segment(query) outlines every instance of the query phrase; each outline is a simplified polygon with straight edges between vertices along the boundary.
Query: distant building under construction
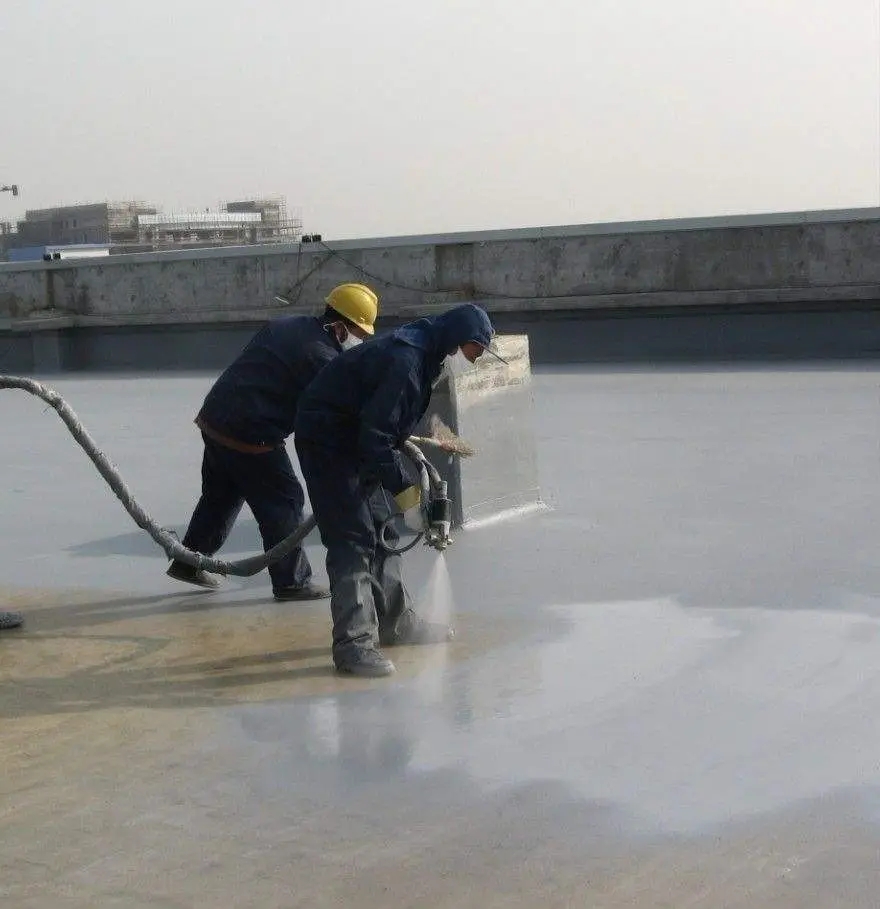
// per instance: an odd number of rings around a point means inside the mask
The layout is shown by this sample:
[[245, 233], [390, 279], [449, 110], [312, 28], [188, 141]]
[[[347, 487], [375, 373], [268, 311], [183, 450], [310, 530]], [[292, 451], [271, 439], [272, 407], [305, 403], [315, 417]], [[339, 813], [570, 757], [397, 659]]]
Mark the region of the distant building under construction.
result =
[[221, 203], [219, 210], [198, 212], [164, 212], [145, 202], [111, 202], [84, 204], [27, 211], [24, 219], [17, 222], [17, 231], [6, 235], [7, 246], [24, 247], [75, 244], [106, 244], [116, 253], [182, 248], [298, 242], [302, 233], [302, 219], [288, 216], [285, 200], [278, 198], [264, 198]]
[[16, 246], [26, 246], [76, 244], [129, 244], [138, 242], [138, 216], [156, 213], [156, 208], [141, 202], [83, 204], [27, 211], [23, 220], [17, 222]]

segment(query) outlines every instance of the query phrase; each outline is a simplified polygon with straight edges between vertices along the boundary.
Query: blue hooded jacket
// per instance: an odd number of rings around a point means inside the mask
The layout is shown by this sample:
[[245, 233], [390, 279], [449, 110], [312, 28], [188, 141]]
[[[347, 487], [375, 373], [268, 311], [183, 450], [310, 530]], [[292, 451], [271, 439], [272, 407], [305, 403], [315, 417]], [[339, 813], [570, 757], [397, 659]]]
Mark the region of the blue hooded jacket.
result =
[[239, 441], [256, 445], [280, 445], [293, 430], [295, 414], [301, 394], [321, 369], [341, 352], [341, 347], [322, 319], [309, 316], [286, 316], [271, 321], [258, 331], [235, 361], [221, 374], [209, 392], [198, 415], [212, 428]]
[[317, 445], [350, 454], [357, 468], [365, 478], [377, 480], [394, 496], [412, 484], [397, 448], [412, 432], [427, 409], [433, 385], [440, 374], [445, 357], [469, 340], [489, 346], [493, 335], [492, 325], [486, 313], [474, 304], [464, 304], [438, 316], [417, 320], [385, 336], [371, 340], [338, 356], [321, 371], [301, 396], [295, 422], [296, 443]]

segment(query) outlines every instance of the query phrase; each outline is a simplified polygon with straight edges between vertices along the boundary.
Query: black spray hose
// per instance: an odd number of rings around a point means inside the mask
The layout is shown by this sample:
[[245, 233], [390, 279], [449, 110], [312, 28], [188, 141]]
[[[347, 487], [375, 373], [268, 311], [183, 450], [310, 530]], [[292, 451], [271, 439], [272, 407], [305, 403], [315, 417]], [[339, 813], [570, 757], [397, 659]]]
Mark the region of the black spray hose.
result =
[[216, 559], [188, 549], [182, 545], [174, 532], [159, 526], [136, 501], [115, 468], [88, 433], [74, 411], [54, 389], [28, 378], [0, 374], [0, 388], [20, 389], [38, 397], [54, 408], [78, 443], [84, 450], [137, 525], [148, 533], [164, 551], [167, 557], [212, 573], [245, 577], [253, 576], [287, 554], [303, 541], [316, 524], [314, 516], [310, 516], [283, 540], [264, 553], [235, 561]]
[[[211, 573], [241, 577], [249, 577], [257, 574], [286, 555], [303, 542], [316, 525], [315, 515], [310, 515], [289, 535], [266, 552], [234, 561], [221, 560], [190, 550], [181, 544], [175, 532], [158, 525], [135, 499], [108, 457], [100, 450], [75, 413], [58, 392], [50, 387], [28, 378], [0, 374], [0, 389], [6, 388], [23, 390], [43, 400], [55, 410], [137, 525], [148, 533], [169, 558]], [[441, 476], [413, 441], [406, 440], [401, 447], [418, 468], [423, 502], [429, 502], [432, 483], [441, 483]], [[405, 552], [423, 537], [420, 533], [412, 543], [401, 549], [394, 549], [384, 541], [385, 530], [393, 516], [380, 529], [380, 543], [390, 552]], [[418, 441], [423, 444], [437, 444], [436, 440], [419, 436]]]

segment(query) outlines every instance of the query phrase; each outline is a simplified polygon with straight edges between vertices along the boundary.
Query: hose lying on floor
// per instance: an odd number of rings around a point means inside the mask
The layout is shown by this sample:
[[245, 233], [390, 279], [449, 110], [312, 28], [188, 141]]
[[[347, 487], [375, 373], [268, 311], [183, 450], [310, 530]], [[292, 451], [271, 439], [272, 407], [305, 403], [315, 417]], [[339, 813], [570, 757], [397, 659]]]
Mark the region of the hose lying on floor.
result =
[[[174, 532], [158, 525], [137, 502], [109, 459], [98, 447], [73, 410], [55, 389], [28, 378], [0, 374], [0, 388], [23, 390], [43, 400], [56, 411], [73, 436], [89, 457], [138, 527], [146, 531], [164, 551], [167, 557], [212, 573], [242, 577], [250, 577], [282, 558], [302, 542], [316, 525], [315, 517], [311, 514], [286, 538], [264, 553], [234, 561], [227, 561], [207, 556], [184, 547]], [[408, 440], [403, 449], [419, 468], [420, 474], [424, 475], [428, 463], [417, 446]], [[455, 451], [455, 442], [448, 439], [433, 439], [429, 437], [417, 437], [419, 444], [435, 445], [449, 451]], [[464, 447], [458, 454], [464, 454]]]

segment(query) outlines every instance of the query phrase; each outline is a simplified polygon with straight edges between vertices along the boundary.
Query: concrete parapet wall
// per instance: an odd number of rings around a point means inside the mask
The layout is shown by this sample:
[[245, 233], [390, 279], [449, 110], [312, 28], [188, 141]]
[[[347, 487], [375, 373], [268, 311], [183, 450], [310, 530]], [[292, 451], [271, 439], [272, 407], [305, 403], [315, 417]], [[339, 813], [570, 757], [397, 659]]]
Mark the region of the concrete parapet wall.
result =
[[493, 312], [512, 312], [759, 303], [880, 299], [880, 209], [770, 216], [555, 228], [264, 247], [247, 247], [116, 256], [99, 261], [0, 264], [0, 316], [12, 321], [6, 327], [26, 330], [32, 317], [62, 316], [81, 326], [231, 321], [261, 318], [278, 294], [289, 299], [295, 308], [315, 309], [336, 282], [365, 279], [380, 291], [384, 315], [403, 318], [463, 300], [480, 300]]
[[[125, 255], [98, 260], [0, 264], [0, 370], [25, 372], [73, 369], [150, 369], [221, 368], [262, 321], [282, 313], [319, 311], [330, 288], [343, 280], [366, 280], [380, 292], [382, 328], [470, 299], [483, 304], [502, 333], [529, 333], [534, 362], [682, 359], [876, 356], [880, 350], [880, 209], [857, 210], [505, 231]], [[277, 295], [291, 301], [287, 307], [273, 302]]]

